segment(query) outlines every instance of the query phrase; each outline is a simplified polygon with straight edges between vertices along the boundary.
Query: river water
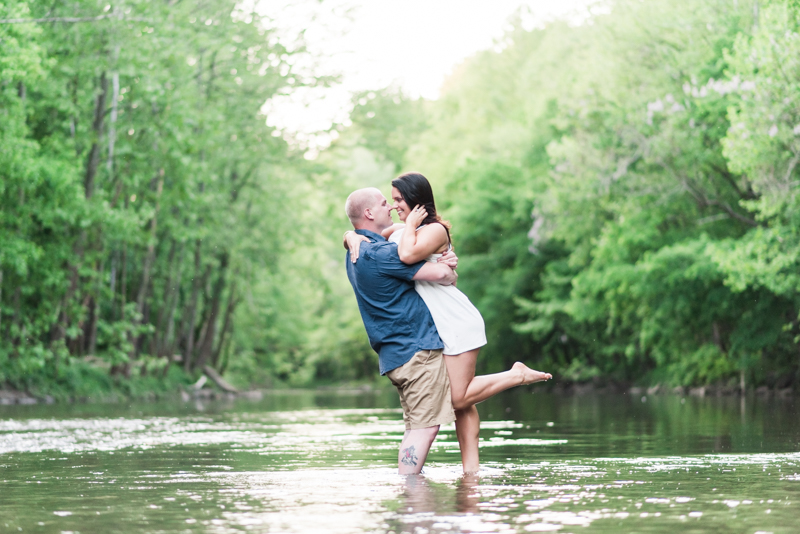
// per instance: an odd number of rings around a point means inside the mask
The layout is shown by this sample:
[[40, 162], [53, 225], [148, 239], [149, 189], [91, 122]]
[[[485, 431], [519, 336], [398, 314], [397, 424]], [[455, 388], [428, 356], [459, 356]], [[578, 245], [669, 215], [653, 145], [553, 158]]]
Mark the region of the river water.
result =
[[402, 433], [401, 413], [393, 390], [364, 393], [296, 391], [269, 393], [259, 400], [117, 405], [0, 406], [0, 532], [264, 532], [343, 533], [364, 532], [421, 534], [455, 532], [517, 533], [534, 532], [800, 533], [800, 420], [795, 400], [622, 395], [554, 396], [531, 389], [510, 391], [481, 405], [482, 472], [476, 477], [462, 477], [453, 425], [442, 428], [422, 476], [405, 478], [396, 474], [396, 453]]

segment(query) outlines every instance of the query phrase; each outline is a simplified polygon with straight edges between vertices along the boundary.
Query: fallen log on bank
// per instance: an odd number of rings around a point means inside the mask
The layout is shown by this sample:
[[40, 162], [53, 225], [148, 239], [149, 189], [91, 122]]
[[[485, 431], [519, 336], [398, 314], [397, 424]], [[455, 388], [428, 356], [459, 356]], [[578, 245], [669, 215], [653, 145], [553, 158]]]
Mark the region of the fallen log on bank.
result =
[[209, 378], [221, 389], [226, 392], [231, 393], [239, 393], [239, 391], [222, 378], [217, 371], [208, 365], [204, 365], [203, 370], [205, 374]]

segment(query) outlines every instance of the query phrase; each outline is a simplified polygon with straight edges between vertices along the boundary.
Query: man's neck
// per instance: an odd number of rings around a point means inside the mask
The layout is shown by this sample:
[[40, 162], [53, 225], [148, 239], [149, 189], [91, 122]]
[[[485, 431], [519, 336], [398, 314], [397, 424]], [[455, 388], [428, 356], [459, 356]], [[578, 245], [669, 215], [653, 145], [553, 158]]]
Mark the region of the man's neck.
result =
[[385, 237], [381, 234], [368, 228], [362, 227], [360, 228], [355, 228], [355, 232], [360, 235], [367, 238], [371, 242], [376, 242], [387, 241]]
[[377, 225], [371, 224], [362, 224], [354, 226], [354, 230], [367, 230], [376, 234], [380, 235], [385, 228], [378, 228]]

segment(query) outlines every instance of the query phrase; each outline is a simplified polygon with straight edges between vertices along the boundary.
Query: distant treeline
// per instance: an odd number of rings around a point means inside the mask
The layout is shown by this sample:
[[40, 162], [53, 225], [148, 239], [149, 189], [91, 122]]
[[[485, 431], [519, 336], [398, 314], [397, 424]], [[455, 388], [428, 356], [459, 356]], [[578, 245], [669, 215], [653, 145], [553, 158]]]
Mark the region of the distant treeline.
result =
[[581, 25], [554, 22], [529, 32], [519, 20], [500, 42], [457, 67], [436, 101], [413, 100], [392, 87], [356, 95], [350, 124], [337, 126], [338, 140], [311, 162], [267, 125], [259, 110], [268, 98], [296, 87], [329, 83], [295, 68], [303, 46], [288, 48], [259, 17], [232, 1], [182, 2], [126, 1], [105, 6], [94, 1], [48, 3], [14, 0], [0, 6], [0, 385], [66, 395], [99, 393], [130, 379], [189, 381], [209, 365], [238, 385], [373, 379], [378, 371], [342, 267], [343, 198], [355, 187], [378, 186], [388, 194], [389, 180], [400, 171], [418, 170], [431, 179], [441, 213], [454, 224], [453, 239], [461, 260], [459, 285], [484, 313], [490, 339], [479, 360], [483, 371], [498, 370], [521, 358], [563, 380], [678, 385], [718, 383], [786, 387], [800, 379], [800, 200], [800, 13], [794, 1], [677, 0], [618, 0], [603, 4]]

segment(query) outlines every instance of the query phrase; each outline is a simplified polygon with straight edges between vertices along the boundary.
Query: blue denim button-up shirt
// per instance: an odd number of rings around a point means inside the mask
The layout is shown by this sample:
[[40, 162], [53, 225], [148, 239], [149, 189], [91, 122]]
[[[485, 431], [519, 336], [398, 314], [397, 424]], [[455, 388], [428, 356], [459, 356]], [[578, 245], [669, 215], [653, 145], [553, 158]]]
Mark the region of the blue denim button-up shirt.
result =
[[362, 242], [358, 260], [353, 265], [347, 252], [345, 259], [348, 278], [354, 290], [363, 321], [372, 347], [379, 355], [380, 374], [384, 374], [406, 363], [420, 350], [442, 349], [443, 345], [427, 306], [414, 288], [413, 278], [425, 262], [407, 265], [400, 261], [396, 244], [388, 242], [384, 237], [367, 230], [355, 230], [359, 234], [368, 237], [371, 242]]

